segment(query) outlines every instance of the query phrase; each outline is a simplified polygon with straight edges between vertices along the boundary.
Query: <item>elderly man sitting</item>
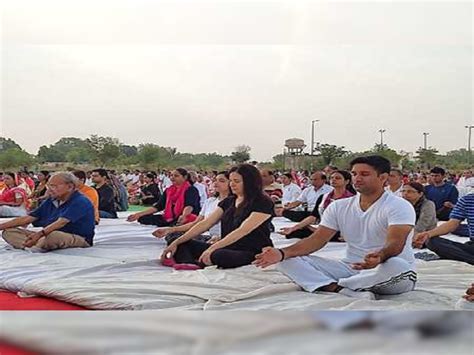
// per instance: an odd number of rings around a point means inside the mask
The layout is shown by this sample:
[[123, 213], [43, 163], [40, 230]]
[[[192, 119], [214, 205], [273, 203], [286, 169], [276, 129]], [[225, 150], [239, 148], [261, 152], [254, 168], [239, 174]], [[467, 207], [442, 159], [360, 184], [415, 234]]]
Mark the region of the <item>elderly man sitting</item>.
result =
[[[77, 247], [92, 247], [95, 225], [94, 209], [91, 202], [77, 190], [77, 179], [72, 173], [59, 172], [51, 176], [48, 184], [50, 197], [46, 200], [36, 209], [30, 212], [28, 216], [19, 217], [0, 225], [0, 230], [3, 230], [2, 236], [4, 240], [15, 248], [22, 249], [34, 246], [45, 251]], [[31, 223], [36, 227], [42, 227], [41, 231], [32, 231], [27, 229], [17, 228]]]

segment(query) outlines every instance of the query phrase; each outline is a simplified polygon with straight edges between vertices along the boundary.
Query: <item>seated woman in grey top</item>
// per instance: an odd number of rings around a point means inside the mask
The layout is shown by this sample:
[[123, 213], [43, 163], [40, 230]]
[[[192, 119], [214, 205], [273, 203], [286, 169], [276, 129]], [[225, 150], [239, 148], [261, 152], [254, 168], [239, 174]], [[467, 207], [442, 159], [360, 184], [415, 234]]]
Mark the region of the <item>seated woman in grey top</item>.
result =
[[436, 209], [435, 204], [431, 201], [426, 198], [424, 194], [424, 188], [422, 184], [415, 182], [409, 182], [411, 183], [404, 184], [402, 190], [402, 194], [403, 198], [410, 202], [414, 207], [416, 215], [416, 223], [414, 230], [415, 235], [419, 233], [433, 229], [437, 226]]

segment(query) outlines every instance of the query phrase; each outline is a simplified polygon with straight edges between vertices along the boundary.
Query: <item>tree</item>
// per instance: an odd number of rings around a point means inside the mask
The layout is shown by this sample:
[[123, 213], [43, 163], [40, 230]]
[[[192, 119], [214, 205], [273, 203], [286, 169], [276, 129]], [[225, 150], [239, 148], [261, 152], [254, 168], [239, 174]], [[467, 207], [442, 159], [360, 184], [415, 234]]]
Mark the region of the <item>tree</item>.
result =
[[20, 149], [14, 148], [9, 149], [0, 152], [0, 168], [3, 169], [21, 168], [22, 167], [31, 165], [34, 161], [34, 159], [31, 155], [24, 151]]
[[[38, 159], [43, 162], [67, 162], [68, 160], [67, 155], [72, 151], [79, 150], [83, 152], [90, 150], [88, 145], [86, 141], [82, 139], [74, 137], [63, 137], [55, 143], [49, 146], [41, 146], [38, 152]], [[73, 156], [77, 156], [77, 153], [71, 155]]]
[[447, 152], [445, 156], [438, 156], [438, 161], [444, 166], [449, 169], [458, 169], [456, 170], [472, 168], [472, 163], [474, 163], [474, 157], [471, 151], [471, 157], [469, 157], [469, 151], [464, 148]]
[[39, 148], [38, 154], [37, 156], [39, 161], [44, 162], [65, 162], [66, 160], [65, 152], [53, 146], [48, 146], [44, 145]]
[[347, 151], [346, 151], [344, 146], [339, 147], [335, 145], [327, 144], [319, 144], [315, 149], [321, 153], [319, 154], [323, 160], [325, 165], [329, 165], [333, 163], [335, 159], [344, 157], [349, 152]]
[[285, 155], [283, 154], [279, 154], [272, 157], [273, 161], [272, 165], [273, 169], [282, 171], [283, 170], [285, 169]]
[[9, 138], [6, 138], [0, 137], [0, 152], [6, 151], [12, 149], [22, 150], [22, 148], [16, 142]]
[[140, 145], [138, 149], [137, 159], [138, 163], [142, 165], [145, 169], [156, 168], [154, 167], [160, 168], [167, 167], [171, 163], [173, 155], [177, 151], [170, 149], [153, 144], [148, 143]]
[[120, 147], [121, 154], [122, 154], [127, 157], [132, 157], [137, 155], [138, 153], [138, 148], [135, 146], [125, 145], [121, 144]]
[[88, 163], [93, 161], [93, 158], [90, 149], [82, 148], [75, 148], [71, 150], [66, 154], [66, 161], [75, 164], [81, 164]]
[[236, 163], [243, 163], [247, 162], [250, 158], [250, 155], [251, 147], [247, 145], [240, 145], [235, 148], [235, 151], [231, 153], [231, 159]]
[[88, 147], [93, 153], [96, 161], [102, 166], [104, 166], [110, 163], [119, 157], [121, 153], [120, 146], [121, 145], [118, 139], [110, 137], [102, 137], [97, 135], [93, 135], [86, 140]]
[[398, 153], [394, 150], [390, 148], [385, 144], [381, 145], [382, 144], [375, 144], [374, 148], [370, 151], [367, 153], [372, 154], [376, 154], [381, 156], [391, 161], [392, 166], [398, 166], [403, 157], [404, 156]]
[[438, 157], [437, 152], [438, 154], [438, 150], [432, 147], [425, 149], [421, 147], [416, 151], [417, 154], [416, 159], [420, 164], [424, 166], [425, 169], [429, 169], [436, 164]]

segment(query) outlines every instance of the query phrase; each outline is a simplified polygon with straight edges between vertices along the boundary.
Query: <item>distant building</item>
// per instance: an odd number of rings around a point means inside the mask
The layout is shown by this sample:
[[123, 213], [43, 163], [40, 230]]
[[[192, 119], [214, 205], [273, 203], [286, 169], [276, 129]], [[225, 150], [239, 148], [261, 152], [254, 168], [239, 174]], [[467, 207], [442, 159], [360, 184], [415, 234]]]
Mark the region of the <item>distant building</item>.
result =
[[293, 169], [294, 170], [300, 170], [304, 168], [304, 167], [308, 165], [308, 160], [311, 160], [312, 158], [309, 154], [302, 152], [306, 146], [303, 139], [296, 138], [292, 138], [285, 141], [285, 160], [284, 158], [285, 169], [289, 170]]

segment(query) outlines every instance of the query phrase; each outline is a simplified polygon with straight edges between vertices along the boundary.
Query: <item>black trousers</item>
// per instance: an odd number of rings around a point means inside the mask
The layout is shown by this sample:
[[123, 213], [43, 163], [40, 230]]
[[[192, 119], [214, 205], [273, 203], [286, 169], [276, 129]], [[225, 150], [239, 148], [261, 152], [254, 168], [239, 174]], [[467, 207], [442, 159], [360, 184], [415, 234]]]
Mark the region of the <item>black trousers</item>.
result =
[[441, 221], [447, 221], [450, 219], [449, 217], [452, 210], [451, 208], [443, 207], [437, 211], [436, 214], [438, 220]]
[[[212, 253], [210, 258], [213, 264], [221, 268], [234, 268], [251, 264], [255, 259], [256, 252], [245, 251], [222, 248], [224, 249], [219, 249]], [[178, 263], [189, 263], [204, 266], [198, 262], [199, 258], [204, 251], [208, 249], [211, 245], [206, 242], [198, 240], [191, 240], [178, 246], [177, 250], [174, 256], [175, 261]]]
[[307, 211], [298, 211], [284, 210], [282, 214], [282, 216], [295, 222], [299, 222], [303, 220], [307, 217], [311, 215], [311, 213]]
[[162, 215], [145, 215], [147, 216], [143, 216], [138, 219], [138, 222], [145, 225], [156, 225], [154, 226], [162, 227], [169, 226], [174, 224], [173, 222], [169, 222], [164, 219]]
[[426, 245], [429, 249], [437, 254], [440, 258], [444, 259], [455, 260], [465, 262], [474, 265], [474, 241], [469, 241], [463, 244], [463, 243], [456, 242], [443, 238], [437, 237], [428, 239]]
[[[309, 237], [313, 232], [308, 228], [304, 228], [299, 230], [298, 230], [286, 236], [287, 239], [294, 238], [303, 239]], [[332, 238], [330, 241], [333, 242], [342, 242], [344, 241], [340, 240], [340, 232], [336, 232], [336, 233]]]
[[[169, 245], [175, 240], [182, 236], [185, 233], [183, 232], [175, 232], [177, 233], [172, 233], [165, 237], [165, 239], [167, 243], [167, 245]], [[205, 242], [206, 242], [212, 237], [209, 235], [200, 235], [194, 238], [193, 239], [193, 240], [197, 240]]]

